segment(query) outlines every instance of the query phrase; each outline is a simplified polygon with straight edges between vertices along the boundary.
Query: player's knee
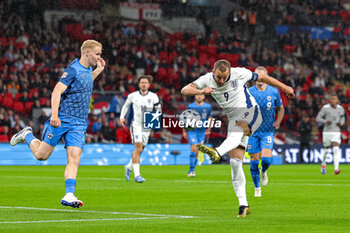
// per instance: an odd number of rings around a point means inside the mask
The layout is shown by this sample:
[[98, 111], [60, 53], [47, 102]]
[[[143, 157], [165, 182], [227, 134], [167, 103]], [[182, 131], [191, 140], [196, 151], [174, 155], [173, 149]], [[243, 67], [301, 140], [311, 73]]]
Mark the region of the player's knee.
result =
[[73, 165], [77, 165], [77, 167], [80, 163], [80, 154], [71, 154], [68, 159], [68, 163]]
[[50, 156], [50, 154], [43, 152], [39, 152], [41, 151], [35, 153], [35, 157], [40, 161], [44, 161], [48, 159]]
[[135, 148], [135, 152], [138, 156], [139, 155], [142, 153], [143, 149], [141, 148]]
[[80, 162], [80, 157], [78, 158], [71, 158], [68, 163], [73, 164], [71, 165], [79, 166]]

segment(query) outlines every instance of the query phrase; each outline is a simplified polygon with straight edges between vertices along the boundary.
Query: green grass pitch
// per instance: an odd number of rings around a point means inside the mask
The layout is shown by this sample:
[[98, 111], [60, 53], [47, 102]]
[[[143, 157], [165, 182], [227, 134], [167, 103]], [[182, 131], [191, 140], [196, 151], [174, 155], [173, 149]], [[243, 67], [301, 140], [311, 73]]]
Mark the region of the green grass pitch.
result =
[[148, 180], [140, 185], [133, 181], [125, 182], [123, 166], [80, 166], [78, 176], [76, 194], [85, 204], [81, 209], [75, 209], [60, 206], [59, 202], [64, 193], [64, 166], [0, 166], [0, 232], [168, 232], [297, 232], [350, 232], [350, 165], [341, 165], [342, 173], [336, 177], [333, 173], [333, 166], [328, 164], [326, 176], [321, 174], [319, 165], [290, 165], [272, 166], [269, 171], [269, 184], [262, 188], [262, 198], [253, 198], [254, 188], [249, 170], [249, 165], [244, 165], [247, 182], [247, 198], [253, 212], [245, 218], [236, 218], [238, 210], [238, 202], [232, 187], [229, 165], [197, 166], [195, 178], [186, 178], [188, 166], [141, 166], [142, 175]]

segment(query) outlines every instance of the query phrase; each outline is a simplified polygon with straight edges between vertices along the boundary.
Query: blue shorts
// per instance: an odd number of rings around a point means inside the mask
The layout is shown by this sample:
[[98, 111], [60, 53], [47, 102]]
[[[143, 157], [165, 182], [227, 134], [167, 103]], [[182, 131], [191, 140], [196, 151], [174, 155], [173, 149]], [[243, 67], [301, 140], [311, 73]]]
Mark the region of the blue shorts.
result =
[[86, 125], [80, 125], [82, 124], [77, 125], [65, 122], [61, 121], [61, 126], [56, 128], [53, 127], [50, 123], [50, 119], [46, 121], [46, 122], [43, 129], [42, 140], [43, 141], [54, 147], [55, 147], [63, 136], [63, 139], [64, 137], [65, 147], [70, 146], [75, 146], [80, 148], [83, 150], [85, 143], [86, 129]]
[[258, 135], [253, 135], [250, 137], [249, 137], [247, 149], [247, 152], [251, 154], [254, 153], [258, 153], [263, 149], [268, 149], [272, 150], [273, 148], [273, 143], [274, 133], [266, 133]]
[[203, 131], [202, 129], [201, 131], [195, 130], [187, 130], [188, 138], [188, 140], [190, 144], [191, 145], [199, 143], [204, 143], [205, 139], [205, 130]]

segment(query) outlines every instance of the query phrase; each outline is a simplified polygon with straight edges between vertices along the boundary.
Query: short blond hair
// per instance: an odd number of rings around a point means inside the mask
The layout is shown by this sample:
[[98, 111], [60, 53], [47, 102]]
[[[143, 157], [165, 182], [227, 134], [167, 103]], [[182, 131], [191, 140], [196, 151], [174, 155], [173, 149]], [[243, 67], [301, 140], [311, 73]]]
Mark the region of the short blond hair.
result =
[[258, 66], [255, 70], [255, 72], [259, 70], [264, 71], [265, 71], [267, 75], [268, 73], [267, 69], [263, 66]]
[[96, 47], [100, 47], [102, 50], [102, 44], [99, 42], [95, 40], [85, 40], [81, 46], [81, 53], [83, 54], [86, 50], [87, 49], [92, 49]]

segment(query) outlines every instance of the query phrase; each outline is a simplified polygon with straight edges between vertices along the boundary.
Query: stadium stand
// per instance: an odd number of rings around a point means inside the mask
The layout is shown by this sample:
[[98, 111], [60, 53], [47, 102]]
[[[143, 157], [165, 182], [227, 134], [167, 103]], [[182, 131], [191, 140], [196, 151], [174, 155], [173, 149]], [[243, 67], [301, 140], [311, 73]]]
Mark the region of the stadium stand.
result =
[[[350, 47], [348, 26], [350, 21], [349, 13], [338, 0], [331, 8], [319, 4], [312, 4], [302, 1], [262, 1], [236, 1], [241, 7], [232, 11], [227, 18], [227, 31], [210, 30], [208, 35], [178, 32], [170, 33], [145, 21], [128, 21], [124, 19], [83, 20], [78, 22], [69, 17], [58, 20], [58, 28], [47, 29], [43, 20], [43, 9], [36, 11], [29, 18], [26, 9], [22, 15], [10, 4], [0, 2], [0, 11], [4, 12], [0, 26], [0, 72], [0, 124], [0, 141], [6, 141], [17, 131], [16, 127], [7, 125], [7, 120], [14, 118], [6, 112], [13, 109], [26, 123], [33, 119], [36, 136], [41, 134], [42, 124], [38, 120], [42, 115], [42, 108], [49, 108], [51, 91], [67, 64], [79, 55], [79, 45], [81, 41], [92, 37], [103, 42], [103, 54], [108, 66], [94, 84], [94, 93], [89, 120], [89, 142], [130, 142], [130, 135], [122, 129], [118, 117], [126, 96], [137, 89], [136, 76], [145, 73], [153, 75], [156, 81], [152, 87], [163, 101], [163, 109], [165, 113], [171, 114], [184, 108], [190, 100], [180, 95], [179, 89], [199, 76], [209, 71], [216, 60], [224, 58], [230, 61], [233, 66], [245, 66], [252, 70], [259, 65], [266, 66], [270, 74], [295, 88], [297, 98], [292, 100], [282, 97], [287, 110], [280, 133], [286, 132], [291, 136], [296, 135], [295, 130], [303, 114], [308, 114], [314, 119], [320, 107], [326, 102], [325, 98], [332, 92], [338, 93], [339, 97], [349, 116], [350, 92]], [[310, 31], [305, 30], [301, 33], [296, 33], [299, 26], [333, 27], [332, 40], [313, 38]], [[101, 124], [112, 125], [111, 131], [102, 133], [102, 127], [96, 132], [92, 132], [91, 128], [96, 121], [95, 112], [102, 118]], [[190, 7], [181, 13], [200, 15], [200, 11], [195, 7]], [[49, 5], [44, 7], [65, 7], [75, 1], [60, 1], [53, 6]], [[175, 14], [166, 3], [160, 2], [170, 18]], [[92, 10], [99, 10], [88, 6], [97, 4], [87, 4], [81, 6], [77, 3], [74, 7]], [[288, 26], [289, 30], [285, 33], [280, 33], [278, 26]], [[344, 140], [348, 139], [348, 130], [344, 130]], [[257, 25], [262, 25], [263, 30], [258, 34]], [[314, 125], [315, 135], [319, 134], [318, 126]], [[111, 117], [106, 117], [106, 112], [115, 112]], [[163, 132], [157, 132], [155, 137], [159, 138]], [[272, 28], [273, 22], [277, 22], [277, 26]], [[220, 135], [226, 132], [212, 132]], [[180, 133], [175, 130], [173, 134]]]

